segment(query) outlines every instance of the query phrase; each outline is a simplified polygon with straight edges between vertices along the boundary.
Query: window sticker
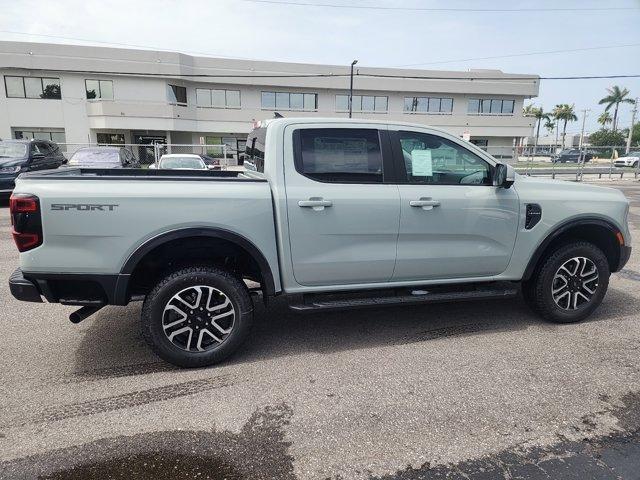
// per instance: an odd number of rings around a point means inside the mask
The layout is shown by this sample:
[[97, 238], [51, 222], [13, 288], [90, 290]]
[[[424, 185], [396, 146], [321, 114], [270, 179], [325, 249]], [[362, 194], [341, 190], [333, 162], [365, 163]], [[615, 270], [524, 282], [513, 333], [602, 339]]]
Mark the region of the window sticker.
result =
[[416, 176], [429, 177], [433, 176], [433, 170], [431, 150], [422, 150], [414, 149], [411, 153], [411, 161], [412, 176]]

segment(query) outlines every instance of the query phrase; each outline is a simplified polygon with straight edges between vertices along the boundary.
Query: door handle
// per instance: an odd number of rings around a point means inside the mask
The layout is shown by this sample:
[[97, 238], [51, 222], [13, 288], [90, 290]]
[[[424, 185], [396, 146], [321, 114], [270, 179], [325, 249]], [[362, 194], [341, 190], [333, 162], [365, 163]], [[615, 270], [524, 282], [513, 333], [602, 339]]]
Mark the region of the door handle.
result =
[[298, 206], [305, 208], [311, 208], [315, 211], [319, 211], [323, 210], [327, 207], [332, 207], [332, 201], [317, 197], [312, 197], [307, 200], [302, 200], [298, 202]]
[[413, 200], [408, 203], [412, 207], [419, 207], [425, 210], [431, 210], [435, 207], [440, 206], [440, 201], [434, 200], [430, 197], [422, 197], [418, 200]]

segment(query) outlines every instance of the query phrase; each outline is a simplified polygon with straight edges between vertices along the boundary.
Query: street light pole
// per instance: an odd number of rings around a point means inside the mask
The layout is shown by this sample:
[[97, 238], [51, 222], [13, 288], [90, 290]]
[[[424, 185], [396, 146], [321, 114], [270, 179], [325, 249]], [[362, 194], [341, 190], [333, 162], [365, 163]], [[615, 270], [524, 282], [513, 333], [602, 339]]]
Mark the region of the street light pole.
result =
[[580, 152], [578, 169], [580, 173], [576, 172], [576, 180], [578, 180], [578, 174], [581, 182], [582, 181], [584, 165], [585, 160], [586, 156], [586, 151], [583, 151], [584, 141], [584, 137], [585, 125], [587, 116], [591, 109], [582, 109], [583, 116], [582, 121], [582, 125], [579, 142], [579, 150]]
[[627, 141], [626, 147], [625, 154], [629, 154], [630, 150], [633, 132], [635, 120], [636, 115], [638, 106], [638, 102], [640, 98], [636, 98], [634, 103], [634, 107], [632, 111], [632, 118], [628, 136]]
[[349, 118], [352, 118], [352, 108], [353, 86], [353, 76], [354, 66], [357, 64], [358, 60], [354, 60], [351, 64], [350, 75], [350, 82], [349, 103]]

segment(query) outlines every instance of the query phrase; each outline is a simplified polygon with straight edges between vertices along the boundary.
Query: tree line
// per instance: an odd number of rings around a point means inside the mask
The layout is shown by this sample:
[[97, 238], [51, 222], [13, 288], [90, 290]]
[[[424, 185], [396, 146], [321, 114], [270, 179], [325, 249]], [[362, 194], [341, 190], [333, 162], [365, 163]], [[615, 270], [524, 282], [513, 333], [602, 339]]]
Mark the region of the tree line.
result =
[[[599, 105], [604, 105], [604, 111], [599, 115], [598, 119], [601, 129], [589, 135], [589, 143], [594, 146], [625, 146], [628, 134], [628, 129], [620, 130], [618, 125], [619, 117], [619, 109], [622, 104], [635, 104], [635, 100], [630, 97], [629, 89], [616, 86], [607, 89], [607, 95], [599, 101]], [[565, 144], [567, 124], [578, 120], [574, 105], [564, 104], [557, 104], [551, 112], [545, 112], [542, 106], [528, 105], [523, 110], [524, 115], [536, 118], [535, 135], [535, 144], [537, 146], [543, 121], [545, 129], [550, 133], [556, 132], [556, 143], [558, 145], [559, 127], [562, 126], [561, 144], [564, 148]], [[640, 145], [640, 124], [634, 126], [632, 134], [632, 145]], [[607, 128], [609, 124], [612, 128]]]

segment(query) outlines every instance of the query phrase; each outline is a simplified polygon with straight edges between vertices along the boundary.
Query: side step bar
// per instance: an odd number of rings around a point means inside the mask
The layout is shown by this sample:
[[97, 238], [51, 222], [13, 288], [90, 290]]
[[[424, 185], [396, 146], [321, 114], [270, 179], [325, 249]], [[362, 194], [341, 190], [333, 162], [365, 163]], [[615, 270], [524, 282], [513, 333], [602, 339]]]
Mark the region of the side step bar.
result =
[[315, 294], [303, 294], [301, 303], [291, 303], [288, 308], [298, 312], [308, 312], [334, 310], [354, 308], [391, 306], [478, 300], [500, 299], [509, 298], [517, 296], [519, 290], [517, 284], [510, 282], [489, 283], [470, 285], [444, 286], [417, 287], [408, 289], [376, 290], [362, 291], [350, 293]]

